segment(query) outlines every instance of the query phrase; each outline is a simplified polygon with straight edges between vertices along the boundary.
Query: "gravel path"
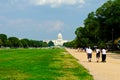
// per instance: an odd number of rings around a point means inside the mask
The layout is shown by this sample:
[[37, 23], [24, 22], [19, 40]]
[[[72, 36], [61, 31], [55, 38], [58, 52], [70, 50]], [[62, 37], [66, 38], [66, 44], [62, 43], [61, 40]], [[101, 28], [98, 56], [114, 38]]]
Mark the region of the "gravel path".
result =
[[[94, 78], [94, 80], [120, 80], [120, 55], [119, 54], [115, 54], [107, 53], [106, 63], [98, 62], [97, 64], [96, 60], [95, 53], [93, 53], [92, 60], [92, 62], [88, 62], [87, 60], [87, 56], [85, 52], [78, 52], [78, 51], [74, 49], [70, 49], [66, 48], [67, 51], [78, 60], [78, 62], [84, 66], [84, 67], [90, 71], [90, 74], [92, 74]], [[101, 59], [100, 60], [101, 62]]]

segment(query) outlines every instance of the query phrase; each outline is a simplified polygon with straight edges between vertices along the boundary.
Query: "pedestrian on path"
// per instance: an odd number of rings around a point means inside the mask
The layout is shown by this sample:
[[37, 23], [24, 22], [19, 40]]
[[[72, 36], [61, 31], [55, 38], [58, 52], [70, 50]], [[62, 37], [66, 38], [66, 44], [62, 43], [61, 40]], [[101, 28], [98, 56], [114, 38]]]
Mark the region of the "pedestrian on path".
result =
[[96, 61], [99, 62], [100, 56], [100, 49], [96, 48]]
[[106, 52], [107, 50], [106, 49], [102, 49], [102, 61], [100, 62], [106, 62]]
[[90, 48], [86, 49], [87, 54], [87, 58], [89, 62], [91, 62], [92, 54], [92, 49], [89, 47]]

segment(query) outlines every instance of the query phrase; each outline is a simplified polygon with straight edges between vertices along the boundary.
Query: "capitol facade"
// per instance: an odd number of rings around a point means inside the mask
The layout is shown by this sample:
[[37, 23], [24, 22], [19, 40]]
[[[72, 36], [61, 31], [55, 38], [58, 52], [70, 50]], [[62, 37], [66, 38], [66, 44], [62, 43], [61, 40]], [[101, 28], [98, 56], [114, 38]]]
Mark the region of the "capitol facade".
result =
[[57, 39], [56, 40], [42, 40], [45, 42], [49, 43], [51, 41], [53, 42], [55, 46], [64, 46], [62, 45], [66, 42], [69, 42], [71, 40], [63, 40], [62, 33], [58, 33]]

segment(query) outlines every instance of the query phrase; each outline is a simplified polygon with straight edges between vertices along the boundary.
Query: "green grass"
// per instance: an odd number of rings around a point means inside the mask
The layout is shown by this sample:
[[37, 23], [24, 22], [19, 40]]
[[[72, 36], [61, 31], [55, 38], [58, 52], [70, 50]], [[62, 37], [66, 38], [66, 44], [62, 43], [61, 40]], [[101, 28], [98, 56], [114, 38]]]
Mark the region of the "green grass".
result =
[[63, 49], [5, 49], [7, 50], [3, 49], [5, 50], [0, 50], [0, 80], [93, 80], [93, 78], [85, 68], [77, 63], [77, 60], [75, 59]]

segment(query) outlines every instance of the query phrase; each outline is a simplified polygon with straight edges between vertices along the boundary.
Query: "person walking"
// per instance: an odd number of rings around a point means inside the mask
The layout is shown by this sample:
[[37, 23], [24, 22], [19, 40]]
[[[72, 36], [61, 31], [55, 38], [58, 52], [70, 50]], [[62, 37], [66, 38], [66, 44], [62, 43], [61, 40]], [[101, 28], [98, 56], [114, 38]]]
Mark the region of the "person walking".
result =
[[97, 48], [96, 51], [96, 59], [97, 61], [95, 62], [99, 62], [100, 54], [100, 49]]
[[87, 58], [89, 62], [91, 62], [92, 54], [92, 49], [89, 47], [90, 48], [86, 49], [87, 54]]
[[106, 52], [107, 50], [106, 49], [102, 49], [102, 61], [100, 62], [106, 62]]

